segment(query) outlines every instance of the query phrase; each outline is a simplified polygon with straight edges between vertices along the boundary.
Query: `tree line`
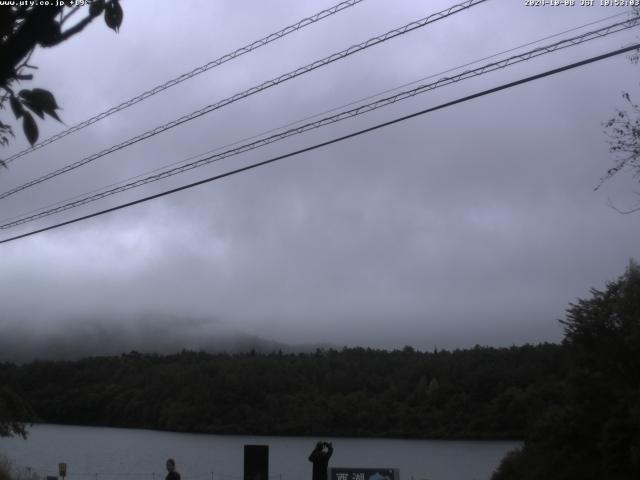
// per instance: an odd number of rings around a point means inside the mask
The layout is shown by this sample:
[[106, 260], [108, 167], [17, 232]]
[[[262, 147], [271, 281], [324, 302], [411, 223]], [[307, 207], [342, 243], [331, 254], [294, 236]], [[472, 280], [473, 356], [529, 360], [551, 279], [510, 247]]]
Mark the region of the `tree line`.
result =
[[352, 348], [295, 354], [272, 353], [218, 354], [188, 351], [166, 356], [133, 352], [119, 356], [87, 358], [77, 361], [42, 361], [21, 365], [0, 363], [0, 383], [28, 401], [39, 422], [141, 428], [189, 432], [243, 434], [406, 437], [415, 438], [523, 438], [529, 423], [549, 404], [563, 400], [567, 358], [567, 350], [559, 345], [542, 344], [507, 348], [478, 347], [466, 350], [419, 352], [410, 347], [394, 351]]

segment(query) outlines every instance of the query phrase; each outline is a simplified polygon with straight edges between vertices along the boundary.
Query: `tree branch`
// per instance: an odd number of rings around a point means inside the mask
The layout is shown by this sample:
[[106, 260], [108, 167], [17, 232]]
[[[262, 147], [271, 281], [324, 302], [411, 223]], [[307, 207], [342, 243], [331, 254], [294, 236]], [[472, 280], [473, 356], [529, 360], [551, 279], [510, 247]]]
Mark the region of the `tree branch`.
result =
[[2, 61], [0, 65], [0, 85], [5, 85], [15, 76], [16, 72], [15, 68], [38, 44], [52, 35], [52, 27], [56, 27], [55, 17], [61, 11], [62, 7], [50, 6], [44, 7], [34, 7], [31, 11], [26, 13], [25, 19], [18, 30], [0, 47], [0, 57]]
[[[59, 23], [61, 26], [73, 15], [80, 9], [80, 6], [74, 6], [67, 14], [63, 16], [62, 17]], [[62, 16], [62, 12], [61, 10], [61, 14]]]
[[59, 43], [82, 31], [95, 17], [88, 15], [88, 16], [64, 32], [61, 33], [59, 39], [55, 44]]

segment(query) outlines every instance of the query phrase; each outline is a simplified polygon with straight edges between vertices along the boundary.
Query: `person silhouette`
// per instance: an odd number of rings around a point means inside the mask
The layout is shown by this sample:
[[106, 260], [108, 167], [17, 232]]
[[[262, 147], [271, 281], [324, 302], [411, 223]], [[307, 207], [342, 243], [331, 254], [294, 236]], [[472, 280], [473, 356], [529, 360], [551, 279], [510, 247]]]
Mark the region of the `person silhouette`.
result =
[[313, 463], [312, 480], [327, 480], [327, 475], [328, 463], [333, 451], [332, 443], [319, 441], [316, 446], [309, 456], [308, 460]]
[[176, 467], [174, 459], [170, 458], [166, 460], [166, 466], [168, 473], [165, 479], [166, 480], [181, 480], [181, 478], [180, 474], [176, 471]]

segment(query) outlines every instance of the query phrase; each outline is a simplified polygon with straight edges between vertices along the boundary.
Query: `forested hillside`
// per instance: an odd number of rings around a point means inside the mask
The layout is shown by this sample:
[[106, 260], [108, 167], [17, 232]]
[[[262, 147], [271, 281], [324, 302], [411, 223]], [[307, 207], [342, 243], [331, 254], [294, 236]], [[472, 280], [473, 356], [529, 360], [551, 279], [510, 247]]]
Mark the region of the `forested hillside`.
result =
[[393, 352], [358, 348], [318, 351], [314, 354], [213, 354], [189, 352], [166, 356], [132, 353], [116, 357], [99, 357], [70, 362], [38, 362], [24, 365], [0, 364], [0, 383], [28, 398], [41, 422], [130, 427], [196, 432], [292, 435], [342, 435], [450, 438], [522, 438], [531, 420], [550, 405], [563, 401], [566, 350], [557, 344], [507, 348], [476, 348], [467, 350], [419, 352], [409, 347]]

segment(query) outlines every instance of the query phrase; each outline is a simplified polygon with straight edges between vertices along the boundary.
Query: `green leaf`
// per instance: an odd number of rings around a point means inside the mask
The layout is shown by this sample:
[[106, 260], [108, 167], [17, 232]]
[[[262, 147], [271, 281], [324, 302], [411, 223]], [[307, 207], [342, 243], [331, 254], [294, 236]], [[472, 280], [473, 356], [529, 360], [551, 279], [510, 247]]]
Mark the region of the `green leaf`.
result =
[[24, 100], [24, 104], [41, 118], [44, 118], [44, 113], [45, 113], [59, 121], [60, 120], [55, 110], [59, 108], [55, 99], [52, 93], [43, 89], [36, 88], [32, 90], [22, 90], [19, 94]]
[[24, 89], [19, 92], [19, 96], [23, 99], [23, 105], [25, 106], [35, 113], [41, 118], [44, 118], [43, 110], [38, 105], [34, 100], [33, 91]]
[[37, 105], [30, 101], [24, 100], [24, 105], [28, 107], [28, 108], [42, 119], [44, 119], [44, 113], [42, 109]]
[[117, 33], [119, 29], [123, 19], [123, 11], [120, 5], [118, 0], [113, 0], [106, 4], [105, 11], [105, 21], [108, 27], [112, 29]]
[[24, 113], [23, 128], [25, 135], [32, 146], [35, 144], [38, 138], [38, 128], [35, 121], [33, 117], [30, 113], [25, 111]]
[[10, 104], [13, 112], [16, 118], [20, 118], [22, 115], [24, 111], [22, 106], [20, 102], [16, 97], [12, 95], [10, 98]]
[[54, 110], [59, 108], [56, 102], [54, 95], [50, 91], [38, 88], [34, 88], [31, 92], [32, 96], [37, 103], [45, 110]]
[[58, 116], [55, 111], [45, 111], [48, 115], [56, 119], [57, 121], [62, 122], [60, 118]]
[[32, 95], [34, 103], [36, 103], [40, 109], [52, 117], [59, 121], [61, 121], [55, 111], [55, 110], [59, 108], [55, 99], [54, 95], [49, 91], [43, 89], [35, 88], [32, 91]]

